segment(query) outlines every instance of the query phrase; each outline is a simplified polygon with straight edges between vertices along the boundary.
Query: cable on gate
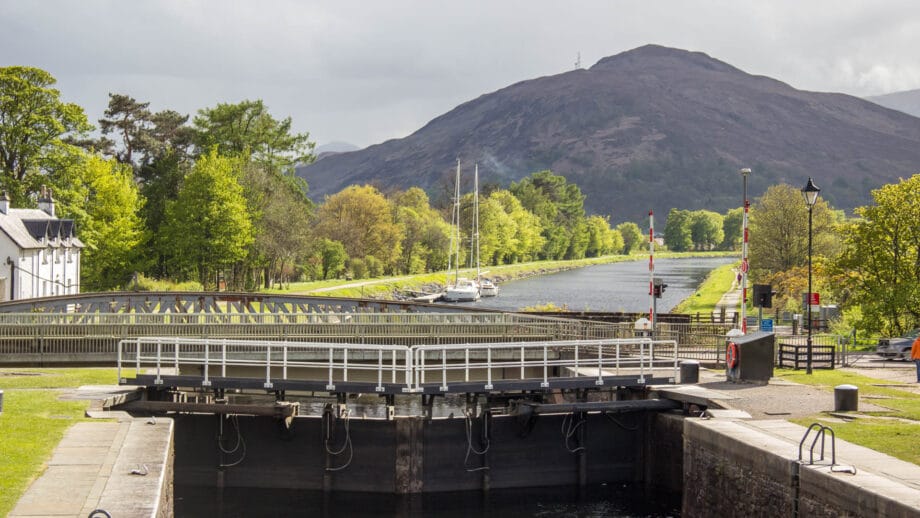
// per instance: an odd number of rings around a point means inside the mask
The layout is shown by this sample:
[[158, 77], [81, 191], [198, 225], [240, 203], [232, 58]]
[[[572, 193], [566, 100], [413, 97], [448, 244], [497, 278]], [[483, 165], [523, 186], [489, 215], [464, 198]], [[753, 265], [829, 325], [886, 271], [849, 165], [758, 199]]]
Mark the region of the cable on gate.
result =
[[350, 436], [350, 429], [349, 422], [350, 412], [347, 408], [341, 412], [345, 434], [345, 439], [340, 449], [334, 451], [330, 446], [329, 442], [332, 438], [334, 431], [335, 422], [331, 412], [324, 413], [325, 427], [325, 438], [324, 443], [327, 454], [334, 456], [338, 456], [348, 450], [348, 457], [346, 461], [343, 465], [336, 467], [327, 467], [325, 471], [338, 471], [346, 469], [352, 461], [354, 453]]
[[584, 446], [579, 446], [575, 448], [570, 448], [570, 439], [576, 433], [577, 429], [585, 423], [585, 419], [577, 419], [574, 413], [564, 415], [562, 423], [562, 432], [564, 440], [564, 447], [571, 453], [576, 453], [585, 450]]
[[612, 422], [617, 425], [621, 428], [627, 431], [636, 431], [639, 429], [639, 425], [637, 424], [632, 427], [628, 427], [608, 413], [604, 411], [603, 415]]
[[483, 424], [482, 429], [481, 442], [485, 443], [482, 450], [478, 450], [473, 446], [472, 439], [472, 411], [468, 409], [465, 412], [465, 427], [468, 446], [464, 460], [464, 467], [467, 472], [474, 472], [478, 471], [489, 470], [490, 466], [482, 466], [474, 468], [469, 468], [469, 459], [471, 454], [484, 455], [490, 450], [489, 427], [489, 419], [484, 415], [482, 419]]
[[[238, 465], [245, 459], [246, 453], [246, 447], [244, 439], [242, 437], [240, 426], [238, 420], [238, 416], [234, 414], [229, 416], [220, 418], [220, 427], [217, 442], [219, 450], [223, 453], [229, 455], [236, 454], [239, 450], [240, 454], [239, 459], [234, 462], [224, 464], [224, 463], [219, 464], [219, 467], [233, 467]], [[233, 448], [229, 449], [225, 448], [223, 444], [224, 436], [224, 429], [223, 422], [225, 418], [231, 421], [236, 430], [236, 443]]]

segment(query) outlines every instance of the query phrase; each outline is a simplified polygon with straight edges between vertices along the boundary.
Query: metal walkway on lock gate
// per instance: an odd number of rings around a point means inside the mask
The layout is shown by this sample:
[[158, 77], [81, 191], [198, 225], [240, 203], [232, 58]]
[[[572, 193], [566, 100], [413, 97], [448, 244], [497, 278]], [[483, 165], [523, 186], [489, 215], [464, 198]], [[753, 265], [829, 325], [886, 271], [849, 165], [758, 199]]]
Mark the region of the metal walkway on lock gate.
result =
[[530, 342], [416, 345], [411, 346], [157, 337], [123, 339], [118, 345], [118, 376], [120, 384], [153, 387], [167, 387], [344, 393], [414, 394], [479, 393], [629, 386], [674, 383], [678, 372], [678, 344], [674, 340], [628, 339], [609, 339]]

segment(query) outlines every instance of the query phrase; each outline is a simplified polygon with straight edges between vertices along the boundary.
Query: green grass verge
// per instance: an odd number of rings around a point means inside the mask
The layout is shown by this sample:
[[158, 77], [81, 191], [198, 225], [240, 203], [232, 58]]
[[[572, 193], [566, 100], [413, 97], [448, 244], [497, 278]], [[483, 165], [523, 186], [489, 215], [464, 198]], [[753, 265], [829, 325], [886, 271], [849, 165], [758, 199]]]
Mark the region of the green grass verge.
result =
[[88, 405], [88, 401], [62, 401], [58, 399], [62, 388], [77, 387], [83, 385], [116, 384], [116, 369], [25, 369], [0, 368], [0, 388], [4, 393], [3, 412], [0, 416], [0, 516], [7, 516], [30, 483], [42, 472], [44, 465], [68, 428], [74, 423], [84, 419], [84, 413]]
[[857, 386], [861, 397], [872, 396], [871, 403], [889, 410], [881, 412], [860, 411], [859, 415], [868, 417], [840, 423], [837, 419], [831, 420], [829, 415], [824, 413], [810, 417], [790, 420], [805, 427], [817, 422], [831, 427], [838, 438], [884, 453], [905, 461], [920, 465], [920, 417], [920, 394], [897, 388], [893, 382], [871, 378], [850, 372], [835, 370], [815, 370], [811, 376], [800, 370], [778, 369], [774, 375], [799, 383], [816, 386], [832, 391], [837, 385], [848, 384]]
[[732, 268], [738, 268], [738, 263], [731, 263], [712, 270], [694, 294], [689, 297], [672, 309], [672, 313], [699, 314], [708, 315], [712, 313], [720, 299], [731, 287], [736, 275]]

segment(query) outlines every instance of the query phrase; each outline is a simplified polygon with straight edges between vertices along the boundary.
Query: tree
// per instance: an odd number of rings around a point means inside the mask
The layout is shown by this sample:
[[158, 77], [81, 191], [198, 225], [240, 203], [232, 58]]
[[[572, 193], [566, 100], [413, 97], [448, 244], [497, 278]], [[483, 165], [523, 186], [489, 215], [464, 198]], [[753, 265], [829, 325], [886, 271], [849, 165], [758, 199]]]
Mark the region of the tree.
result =
[[674, 252], [684, 252], [690, 250], [693, 244], [691, 225], [691, 215], [690, 211], [672, 208], [668, 215], [665, 227], [664, 236], [664, 242], [668, 249]]
[[14, 205], [24, 206], [29, 203], [28, 194], [37, 190], [41, 184], [50, 183], [61, 189], [66, 186], [55, 180], [61, 171], [74, 166], [82, 157], [82, 150], [73, 144], [71, 140], [81, 137], [91, 130], [82, 108], [77, 105], [61, 101], [60, 92], [52, 87], [57, 81], [47, 71], [31, 67], [0, 67], [0, 187], [8, 192]]
[[587, 256], [596, 257], [622, 250], [623, 246], [623, 240], [621, 235], [616, 231], [610, 228], [609, 219], [602, 216], [595, 215], [588, 217], [587, 222], [589, 239], [586, 254]]
[[388, 271], [393, 271], [401, 254], [402, 229], [394, 219], [394, 210], [390, 203], [375, 187], [366, 186], [351, 186], [327, 198], [317, 211], [317, 220], [315, 231], [318, 236], [341, 242], [344, 246], [349, 257], [357, 259], [373, 256], [381, 262]]
[[511, 263], [536, 259], [545, 245], [546, 240], [542, 233], [541, 221], [535, 214], [524, 208], [520, 201], [509, 190], [495, 190], [489, 195], [489, 199], [496, 201], [513, 222], [514, 232], [513, 236], [509, 243], [510, 249], [503, 254], [503, 261]]
[[403, 233], [401, 244], [402, 256], [399, 261], [399, 271], [407, 273], [421, 273], [446, 268], [446, 258], [450, 235], [450, 225], [444, 221], [438, 212], [429, 205], [429, 198], [423, 190], [417, 187], [395, 193], [391, 198], [396, 210], [396, 221], [401, 228]]
[[723, 225], [724, 237], [722, 242], [720, 248], [724, 250], [737, 250], [741, 244], [743, 236], [742, 226], [743, 226], [743, 208], [735, 208], [729, 210], [723, 217]]
[[695, 247], [699, 250], [710, 250], [722, 242], [724, 238], [723, 223], [723, 219], [721, 215], [715, 212], [703, 210], [699, 210], [691, 213], [690, 218], [690, 226], [691, 236]]
[[535, 214], [540, 220], [545, 243], [541, 256], [548, 259], [574, 259], [584, 257], [588, 239], [584, 207], [584, 196], [577, 185], [568, 183], [563, 176], [556, 175], [547, 169], [533, 174], [519, 182], [513, 182], [510, 188], [511, 192], [518, 198], [523, 207]]
[[253, 242], [248, 254], [246, 267], [249, 275], [246, 282], [247, 287], [258, 285], [257, 272], [261, 271], [262, 286], [268, 288], [282, 277], [285, 271], [308, 252], [311, 238], [313, 204], [294, 186], [275, 173], [255, 163], [246, 163], [241, 183], [253, 226]]
[[99, 120], [100, 130], [104, 136], [114, 132], [120, 137], [121, 145], [121, 152], [113, 152], [119, 162], [134, 165], [134, 152], [140, 147], [150, 124], [151, 114], [148, 108], [149, 102], [141, 103], [126, 95], [109, 93], [109, 104], [104, 114], [105, 118]]
[[86, 245], [82, 259], [81, 284], [91, 290], [107, 290], [126, 285], [134, 272], [143, 270], [141, 248], [146, 238], [142, 221], [138, 213], [143, 202], [133, 178], [131, 169], [112, 160], [105, 160], [97, 156], [89, 156], [82, 165], [85, 186], [84, 217], [78, 224], [80, 240]]
[[[756, 273], [767, 276], [806, 264], [808, 257], [808, 210], [800, 190], [786, 184], [772, 185], [750, 209], [749, 219], [750, 233], [749, 240], [751, 267]], [[823, 199], [819, 198], [813, 209], [813, 255], [831, 256], [836, 245], [836, 239], [833, 233], [833, 226], [838, 216], [831, 210]]]
[[348, 258], [344, 247], [342, 243], [323, 238], [318, 241], [318, 250], [321, 257], [321, 263], [322, 267], [321, 271], [322, 279], [327, 279], [331, 277], [336, 277], [345, 269], [345, 265]]
[[643, 234], [638, 225], [632, 222], [624, 222], [617, 225], [616, 229], [621, 235], [624, 241], [622, 254], [628, 254], [639, 247], [643, 240]]
[[242, 173], [243, 162], [239, 159], [223, 157], [213, 150], [208, 154], [200, 157], [183, 181], [176, 200], [167, 203], [166, 233], [171, 246], [173, 262], [185, 272], [193, 271], [203, 286], [217, 286], [216, 272], [246, 257], [247, 247], [253, 242], [252, 227], [239, 179]]
[[874, 204], [856, 209], [858, 218], [842, 226], [844, 241], [843, 252], [831, 264], [836, 286], [847, 306], [860, 306], [862, 317], [861, 325], [872, 331], [883, 331], [897, 336], [912, 328], [920, 326], [920, 224], [920, 175], [915, 175], [906, 180], [884, 186], [872, 192]]
[[248, 154], [256, 162], [273, 170], [285, 173], [292, 173], [294, 165], [311, 163], [315, 158], [312, 152], [316, 144], [309, 141], [309, 133], [292, 133], [292, 121], [290, 117], [280, 120], [275, 120], [261, 100], [252, 101], [246, 100], [236, 104], [222, 103], [213, 108], [201, 109], [193, 120], [196, 131], [196, 142], [200, 150], [208, 150], [215, 146], [220, 153], [230, 156]]

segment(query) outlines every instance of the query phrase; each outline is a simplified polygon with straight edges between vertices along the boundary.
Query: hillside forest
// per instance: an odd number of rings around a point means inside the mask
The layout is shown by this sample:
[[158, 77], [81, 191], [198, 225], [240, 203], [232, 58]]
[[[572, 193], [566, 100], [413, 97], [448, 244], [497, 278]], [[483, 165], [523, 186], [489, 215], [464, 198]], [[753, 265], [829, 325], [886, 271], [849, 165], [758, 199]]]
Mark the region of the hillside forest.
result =
[[[81, 292], [138, 287], [161, 280], [204, 289], [256, 290], [289, 281], [424, 273], [447, 269], [451, 237], [452, 179], [433, 194], [416, 187], [396, 191], [381, 185], [351, 185], [315, 204], [307, 196], [308, 184], [295, 174], [295, 167], [315, 160], [309, 134], [293, 132], [291, 118], [276, 118], [260, 100], [202, 108], [192, 117], [170, 110], [151, 112], [148, 104], [123, 94], [110, 94], [108, 107], [97, 127], [91, 124], [80, 106], [63, 101], [50, 73], [34, 67], [0, 67], [0, 187], [9, 195], [12, 207], [34, 207], [41, 186], [51, 187], [59, 216], [75, 220], [78, 236], [84, 244]], [[851, 218], [820, 199], [813, 210], [815, 288], [825, 301], [839, 304], [848, 323], [870, 331], [897, 333], [920, 324], [920, 199], [920, 174], [872, 191], [874, 205], [858, 208]], [[541, 260], [575, 259], [632, 252], [646, 248], [647, 226], [628, 221], [612, 227], [608, 216], [586, 214], [581, 188], [546, 169], [504, 186], [486, 183], [479, 191], [479, 247], [482, 266]], [[795, 311], [806, 288], [808, 210], [797, 187], [781, 184], [770, 187], [750, 208], [750, 251], [752, 280], [773, 285], [779, 305]], [[743, 209], [718, 212], [672, 208], [668, 214], [661, 239], [671, 252], [741, 249]], [[473, 201], [470, 178], [473, 164], [464, 164], [460, 217], [462, 257], [470, 259]]]

